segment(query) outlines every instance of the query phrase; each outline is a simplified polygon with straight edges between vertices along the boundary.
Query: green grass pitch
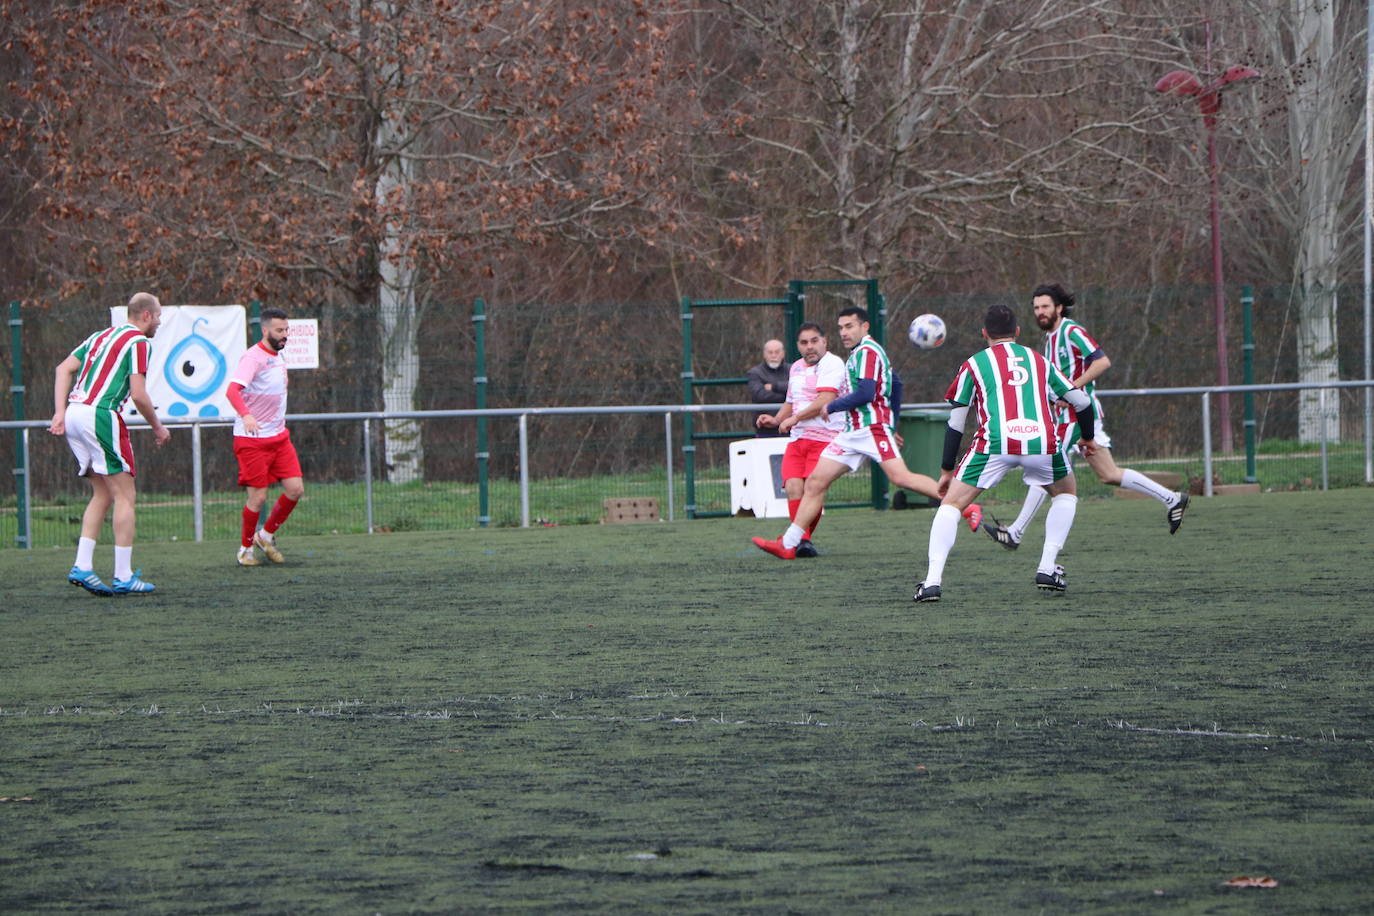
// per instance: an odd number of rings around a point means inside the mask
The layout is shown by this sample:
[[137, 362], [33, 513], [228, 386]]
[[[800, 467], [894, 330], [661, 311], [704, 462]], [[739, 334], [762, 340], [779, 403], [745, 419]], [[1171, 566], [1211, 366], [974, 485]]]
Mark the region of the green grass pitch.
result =
[[[821, 559], [783, 563], [752, 548], [748, 537], [783, 530], [775, 520], [319, 537], [281, 536], [285, 566], [237, 568], [232, 542], [138, 544], [134, 559], [160, 591], [149, 598], [96, 599], [64, 583], [70, 549], [0, 550], [0, 798], [0, 912], [263, 913], [644, 912], [893, 913], [1349, 913], [1374, 911], [1374, 489], [1198, 499], [1175, 537], [1153, 500], [1084, 499], [1066, 553], [1070, 592], [1046, 598], [1032, 587], [1044, 516], [1016, 554], [961, 529], [938, 604], [915, 606], [909, 598], [924, 568], [930, 512], [835, 511], [816, 533]], [[1225, 887], [1240, 875], [1274, 877], [1277, 888]], [[109, 576], [110, 545], [100, 545], [96, 570]]]

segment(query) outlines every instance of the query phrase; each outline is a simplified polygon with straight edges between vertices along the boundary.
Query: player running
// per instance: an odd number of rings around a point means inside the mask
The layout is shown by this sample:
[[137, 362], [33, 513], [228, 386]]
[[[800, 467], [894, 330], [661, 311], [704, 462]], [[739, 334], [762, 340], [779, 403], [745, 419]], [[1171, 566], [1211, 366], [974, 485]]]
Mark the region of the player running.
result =
[[[1064, 571], [1055, 563], [1076, 516], [1076, 488], [1071, 466], [1058, 442], [1058, 430], [1052, 418], [1052, 401], [1065, 400], [1077, 410], [1081, 452], [1090, 457], [1097, 448], [1094, 438], [1095, 411], [1090, 396], [1073, 386], [1061, 371], [1035, 352], [1014, 342], [1021, 331], [1009, 306], [995, 304], [987, 310], [982, 334], [990, 346], [963, 362], [945, 397], [954, 408], [948, 422], [939, 490], [944, 499], [932, 522], [928, 550], [928, 570], [913, 599], [917, 602], [940, 601], [944, 567], [956, 539], [960, 512], [984, 490], [996, 485], [1010, 468], [1020, 466], [1026, 484], [1045, 487], [1051, 498], [1045, 542], [1034, 582], [1039, 589], [1062, 592], [1066, 587]], [[972, 446], [955, 468], [967, 416], [972, 408], [979, 422]]]
[[[151, 593], [156, 587], [140, 578], [141, 570], [133, 570], [131, 557], [136, 528], [135, 462], [128, 432], [121, 413], [125, 400], [131, 397], [137, 410], [149, 423], [159, 448], [169, 440], [171, 434], [158, 417], [147, 392], [146, 379], [151, 357], [151, 340], [160, 325], [162, 308], [155, 295], [139, 292], [129, 300], [125, 324], [93, 333], [57, 366], [55, 371], [54, 414], [48, 430], [55, 435], [64, 435], [78, 463], [78, 473], [90, 482], [93, 493], [83, 514], [75, 561], [67, 580], [97, 596]], [[112, 586], [107, 586], [93, 570], [93, 553], [105, 517], [113, 504], [114, 570]]]
[[[755, 424], [763, 428], [775, 428], [791, 437], [783, 456], [781, 470], [788, 501], [789, 519], [794, 521], [802, 498], [806, 478], [811, 475], [825, 448], [845, 427], [844, 416], [824, 414], [824, 407], [847, 389], [845, 361], [828, 351], [828, 343], [821, 325], [807, 321], [800, 328], [797, 342], [801, 357], [793, 363], [790, 369], [786, 401], [775, 415], [760, 414]], [[816, 557], [817, 552], [811, 540], [820, 519], [819, 515], [796, 548], [798, 558]]]
[[[1076, 298], [1056, 283], [1038, 286], [1032, 293], [1034, 314], [1037, 324], [1047, 335], [1043, 355], [1090, 397], [1098, 420], [1095, 440], [1097, 447], [1093, 456], [1083, 455], [1101, 483], [1122, 487], [1154, 497], [1165, 505], [1170, 534], [1178, 531], [1189, 503], [1189, 494], [1169, 490], [1143, 474], [1130, 469], [1120, 469], [1112, 458], [1110, 438], [1102, 427], [1102, 408], [1095, 394], [1095, 381], [1112, 365], [1104, 352], [1083, 326], [1069, 317]], [[1015, 522], [1004, 528], [993, 519], [982, 527], [993, 540], [1009, 550], [1017, 549], [1026, 530], [1047, 495], [1043, 488], [1031, 486]], [[1067, 456], [1080, 436], [1072, 410], [1061, 406], [1056, 412], [1057, 432]]]
[[[893, 372], [884, 348], [869, 335], [870, 325], [867, 310], [856, 306], [840, 311], [838, 325], [842, 343], [852, 351], [846, 363], [849, 393], [823, 404], [818, 417], [845, 416], [845, 428], [825, 447], [811, 474], [806, 478], [802, 498], [787, 531], [774, 541], [754, 536], [751, 543], [778, 558], [790, 560], [798, 556], [797, 549], [819, 517], [828, 487], [843, 474], [857, 469], [866, 458], [876, 462], [895, 485], [938, 499], [937, 483], [928, 476], [909, 471], [901, 456], [892, 426], [900, 410], [902, 387], [900, 378]], [[981, 508], [970, 503], [963, 513], [974, 531], [981, 520]]]
[[[236, 558], [240, 566], [260, 565], [253, 548], [258, 546], [272, 563], [284, 563], [284, 557], [275, 542], [275, 533], [293, 511], [304, 492], [301, 466], [285, 423], [289, 371], [279, 352], [286, 347], [289, 323], [285, 311], [269, 307], [261, 313], [263, 339], [244, 353], [227, 388], [226, 397], [238, 415], [234, 424], [234, 450], [240, 469], [238, 484], [247, 488], [246, 504], [242, 512], [241, 544]], [[282, 491], [261, 530], [256, 527], [271, 484], [281, 481]]]

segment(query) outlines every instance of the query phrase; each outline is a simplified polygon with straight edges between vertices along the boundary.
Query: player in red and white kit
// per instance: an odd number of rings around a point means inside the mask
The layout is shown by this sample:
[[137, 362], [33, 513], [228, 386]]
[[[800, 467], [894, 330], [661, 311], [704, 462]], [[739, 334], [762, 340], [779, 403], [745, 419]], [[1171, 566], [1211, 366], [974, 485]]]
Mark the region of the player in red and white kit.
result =
[[[304, 494], [301, 466], [285, 423], [289, 371], [280, 352], [287, 345], [288, 317], [280, 309], [266, 309], [261, 313], [263, 339], [243, 354], [225, 393], [238, 415], [234, 425], [234, 451], [240, 467], [239, 484], [247, 488], [247, 500], [242, 515], [242, 539], [236, 562], [245, 566], [261, 565], [254, 552], [255, 545], [275, 564], [285, 560], [275, 543], [275, 535]], [[279, 480], [283, 490], [261, 530], [256, 526], [270, 486]]]
[[[821, 325], [809, 321], [801, 326], [797, 342], [801, 357], [791, 365], [786, 401], [775, 415], [760, 415], [755, 423], [762, 428], [776, 428], [783, 433], [790, 433], [791, 438], [783, 457], [781, 470], [788, 499], [789, 519], [794, 521], [803, 495], [805, 479], [810, 476], [827, 445], [845, 428], [844, 415], [826, 415], [825, 406], [847, 391], [847, 374], [844, 360], [828, 351], [828, 343]], [[820, 519], [819, 515], [797, 548], [796, 557], [814, 557], [818, 554], [810, 540]]]

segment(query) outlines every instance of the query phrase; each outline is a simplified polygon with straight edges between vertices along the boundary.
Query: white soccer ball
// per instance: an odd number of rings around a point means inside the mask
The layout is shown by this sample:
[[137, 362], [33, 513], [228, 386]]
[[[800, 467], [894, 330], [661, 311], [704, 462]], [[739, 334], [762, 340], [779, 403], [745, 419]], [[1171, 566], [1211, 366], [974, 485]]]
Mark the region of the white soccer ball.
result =
[[946, 334], [946, 327], [944, 322], [939, 316], [927, 313], [919, 316], [912, 320], [909, 327], [908, 336], [913, 345], [921, 349], [933, 349], [940, 346], [944, 342]]

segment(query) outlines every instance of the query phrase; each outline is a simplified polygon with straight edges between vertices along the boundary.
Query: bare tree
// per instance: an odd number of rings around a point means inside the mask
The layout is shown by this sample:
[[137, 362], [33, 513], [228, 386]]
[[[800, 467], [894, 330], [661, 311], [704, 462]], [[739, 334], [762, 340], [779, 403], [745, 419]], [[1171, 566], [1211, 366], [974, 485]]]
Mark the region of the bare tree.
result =
[[[377, 308], [381, 336], [380, 385], [387, 409], [413, 408], [419, 369], [416, 335], [423, 321], [415, 293], [424, 276], [489, 273], [505, 252], [566, 236], [590, 239], [611, 257], [620, 240], [661, 240], [682, 218], [671, 174], [672, 136], [661, 128], [674, 5], [621, 0], [597, 5], [544, 0], [515, 5], [497, 0], [425, 3], [408, 0], [315, 0], [291, 4], [226, 4], [204, 0], [172, 0], [155, 4], [52, 4], [2, 0], [14, 45], [29, 61], [22, 102], [5, 142], [33, 153], [29, 186], [41, 195], [40, 225], [58, 251], [64, 244], [85, 256], [78, 270], [62, 257], [67, 294], [98, 280], [104, 265], [120, 260], [143, 277], [185, 277], [202, 272], [201, 286], [244, 297], [302, 294]], [[421, 457], [416, 430], [403, 425], [388, 430], [388, 461], [397, 480], [418, 476]]]
[[1108, 0], [1011, 4], [962, 0], [934, 5], [901, 0], [826, 0], [801, 7], [779, 0], [718, 0], [717, 7], [753, 51], [733, 73], [751, 102], [747, 138], [762, 169], [785, 161], [793, 167], [789, 191], [805, 200], [805, 219], [830, 241], [820, 266], [850, 276], [938, 273], [954, 248], [1067, 235], [1068, 216], [1094, 204], [1129, 205], [1138, 181], [1154, 182], [1135, 145], [1161, 116], [1140, 87], [1120, 90], [1117, 74], [1123, 60], [1158, 60], [1169, 56], [1155, 17], [1127, 12]]
[[[1295, 0], [1281, 5], [1250, 0], [1230, 27], [1252, 39], [1255, 64], [1265, 74], [1264, 117], [1243, 132], [1244, 155], [1257, 163], [1254, 169], [1238, 169], [1233, 180], [1244, 185], [1250, 218], [1235, 221], [1266, 274], [1291, 279], [1297, 301], [1297, 380], [1305, 383], [1338, 380], [1337, 292], [1343, 268], [1353, 267], [1361, 230], [1358, 181], [1352, 169], [1363, 142], [1364, 5], [1340, 0], [1318, 3]], [[1310, 391], [1301, 396], [1298, 434], [1301, 441], [1340, 440], [1340, 399]]]

